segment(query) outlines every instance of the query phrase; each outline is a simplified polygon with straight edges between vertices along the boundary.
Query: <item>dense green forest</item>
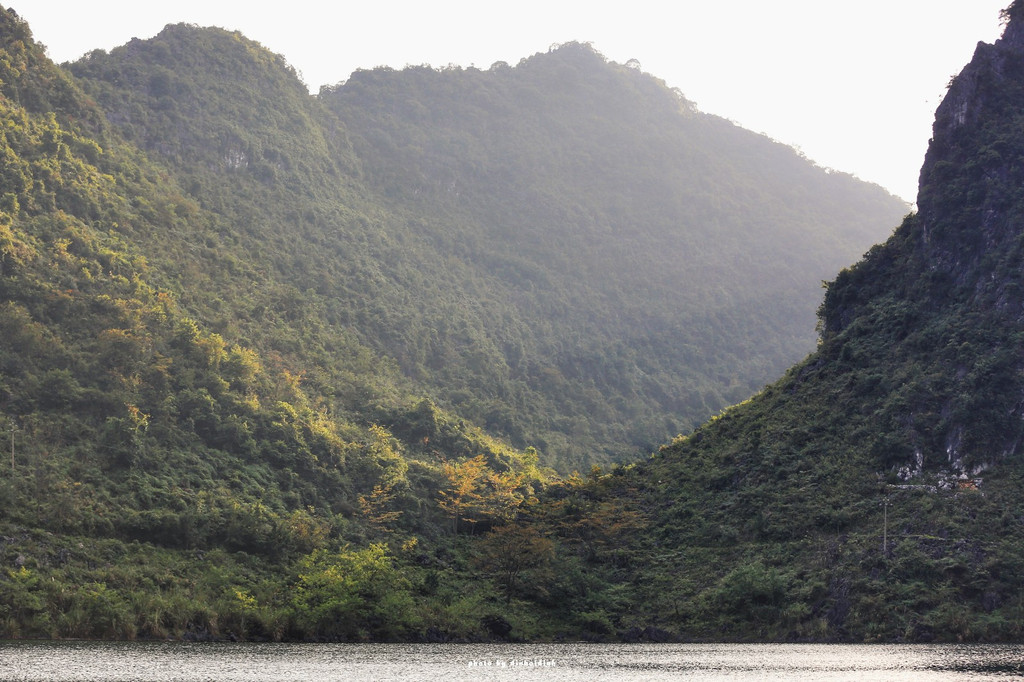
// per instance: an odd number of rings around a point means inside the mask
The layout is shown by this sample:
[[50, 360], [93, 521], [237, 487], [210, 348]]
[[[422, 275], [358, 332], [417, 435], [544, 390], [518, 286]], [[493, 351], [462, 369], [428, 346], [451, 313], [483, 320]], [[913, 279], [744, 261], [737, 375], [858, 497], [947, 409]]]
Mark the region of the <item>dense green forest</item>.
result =
[[637, 496], [650, 510], [652, 555], [672, 564], [674, 570], [648, 569], [647, 580], [662, 580], [661, 622], [671, 631], [710, 637], [840, 639], [879, 641], [1020, 640], [1024, 615], [1021, 588], [1024, 566], [1024, 508], [1021, 503], [1024, 376], [1021, 277], [1024, 267], [1024, 205], [1020, 113], [1024, 104], [1024, 2], [1016, 1], [1004, 13], [1005, 35], [993, 45], [980, 43], [971, 63], [953, 80], [936, 116], [933, 137], [922, 170], [917, 213], [908, 217], [889, 240], [829, 283], [821, 311], [820, 349], [758, 395], [667, 446], [624, 479], [648, 488]]
[[[178, 24], [152, 39], [89, 55], [69, 70], [104, 111], [110, 125], [163, 166], [217, 224], [203, 227], [205, 286], [181, 278], [180, 258], [152, 262], [192, 315], [226, 338], [288, 355], [295, 367], [324, 374], [324, 384], [352, 371], [347, 355], [321, 348], [354, 343], [393, 364], [414, 391], [520, 449], [530, 446], [561, 472], [637, 457], [750, 394], [812, 349], [820, 283], [890, 233], [908, 208], [877, 187], [816, 167], [793, 150], [702, 113], [650, 75], [610, 63], [587, 46], [574, 44], [528, 59], [515, 68], [364, 70], [313, 98], [283, 60], [237, 34]], [[347, 409], [363, 416], [378, 397], [341, 393]], [[229, 272], [220, 261], [228, 257], [253, 273]]]
[[[1024, 97], [1024, 12], [1015, 1], [1002, 41], [980, 47], [939, 108], [915, 215], [893, 198], [844, 174], [817, 168], [790, 149], [702, 112], [648, 73], [608, 62], [586, 44], [568, 44], [510, 66], [360, 71], [313, 97], [284, 60], [236, 33], [179, 24], [154, 37], [56, 67], [13, 11], [0, 14], [0, 413], [5, 424], [0, 482], [0, 637], [218, 638], [336, 640], [1007, 640], [1020, 638], [1023, 509], [1019, 500], [1021, 415], [1021, 150], [1018, 116]], [[814, 347], [814, 308], [819, 304], [817, 349], [751, 398], [690, 429], [728, 403], [743, 400]], [[855, 265], [835, 273], [889, 233]]]

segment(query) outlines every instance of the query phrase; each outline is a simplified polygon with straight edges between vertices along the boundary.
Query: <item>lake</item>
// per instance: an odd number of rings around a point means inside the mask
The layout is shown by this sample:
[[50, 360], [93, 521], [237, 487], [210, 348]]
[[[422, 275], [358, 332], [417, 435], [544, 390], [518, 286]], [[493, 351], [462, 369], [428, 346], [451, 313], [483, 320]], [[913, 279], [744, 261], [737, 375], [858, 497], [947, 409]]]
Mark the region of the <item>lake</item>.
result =
[[0, 681], [5, 682], [272, 682], [352, 682], [390, 680], [430, 680], [434, 682], [455, 682], [483, 680], [549, 680], [591, 682], [630, 680], [856, 680], [860, 681], [1003, 680], [1024, 675], [1024, 645], [986, 645], [596, 644], [290, 644], [147, 642], [0, 641]]

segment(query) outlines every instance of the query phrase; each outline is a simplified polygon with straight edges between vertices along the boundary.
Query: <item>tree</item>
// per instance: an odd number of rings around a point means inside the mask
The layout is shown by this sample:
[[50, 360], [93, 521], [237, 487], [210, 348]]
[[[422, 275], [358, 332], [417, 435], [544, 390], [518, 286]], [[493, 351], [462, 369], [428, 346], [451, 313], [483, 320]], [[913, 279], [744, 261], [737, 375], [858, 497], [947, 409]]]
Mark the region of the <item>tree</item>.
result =
[[504, 591], [507, 601], [511, 599], [526, 576], [530, 577], [533, 584], [539, 588], [551, 575], [550, 566], [554, 553], [554, 541], [542, 536], [536, 526], [528, 525], [507, 524], [493, 529], [481, 543], [480, 567], [494, 576]]
[[353, 551], [345, 550], [335, 553], [317, 550], [300, 561], [299, 576], [292, 602], [299, 622], [307, 631], [307, 635], [337, 640], [389, 639], [408, 635], [406, 630], [411, 627], [413, 604], [408, 591], [408, 583], [394, 565], [393, 559], [383, 544], [374, 544], [365, 549]]
[[391, 525], [400, 518], [403, 512], [390, 509], [393, 503], [395, 495], [393, 484], [388, 483], [375, 485], [369, 495], [363, 494], [359, 495], [358, 499], [361, 511], [371, 526], [381, 532], [388, 533], [392, 531]]
[[501, 473], [491, 472], [486, 477], [487, 489], [482, 505], [484, 513], [500, 522], [512, 522], [525, 497], [522, 487], [526, 475], [509, 470]]
[[478, 509], [482, 499], [480, 488], [484, 480], [487, 468], [484, 455], [479, 455], [473, 458], [460, 463], [453, 464], [449, 462], [443, 463], [443, 473], [448, 482], [448, 489], [440, 491], [439, 507], [451, 516], [453, 533], [458, 533], [460, 520], [472, 524], [478, 522], [471, 514]]

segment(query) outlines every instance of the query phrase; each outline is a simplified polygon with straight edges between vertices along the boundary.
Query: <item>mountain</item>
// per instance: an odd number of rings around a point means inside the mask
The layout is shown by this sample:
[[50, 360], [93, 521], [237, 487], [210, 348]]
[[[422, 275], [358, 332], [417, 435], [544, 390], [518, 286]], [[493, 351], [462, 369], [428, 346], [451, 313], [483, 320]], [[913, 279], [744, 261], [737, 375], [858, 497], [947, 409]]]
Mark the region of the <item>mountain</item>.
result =
[[[812, 348], [819, 283], [888, 234], [907, 208], [879, 188], [816, 167], [790, 149], [699, 111], [652, 76], [608, 62], [587, 45], [569, 44], [510, 68], [365, 70], [311, 98], [284, 61], [234, 33], [179, 25], [106, 54], [94, 53], [69, 68], [118, 131], [172, 170], [190, 195], [216, 214], [232, 242], [215, 245], [292, 293], [280, 295], [293, 319], [248, 323], [223, 318], [249, 304], [224, 294], [222, 312], [198, 312], [203, 298], [177, 287], [195, 315], [250, 342], [274, 330], [322, 324], [323, 335], [342, 334], [396, 363], [402, 374], [438, 404], [520, 448], [532, 446], [562, 472], [625, 459], [652, 448], [756, 390]], [[295, 363], [305, 363], [315, 351], [302, 346]]]
[[1024, 539], [1021, 459], [1024, 319], [1020, 289], [1024, 260], [1024, 205], [1020, 113], [1024, 104], [1024, 3], [1016, 1], [1004, 13], [1006, 32], [994, 45], [980, 44], [970, 64], [954, 79], [936, 115], [933, 136], [922, 169], [917, 213], [908, 216], [891, 237], [829, 283], [820, 311], [822, 336], [818, 350], [761, 393], [666, 447], [627, 476], [634, 504], [650, 510], [649, 554], [634, 582], [648, 585], [636, 599], [651, 606], [658, 627], [690, 637], [742, 639], [834, 639], [859, 641], [1018, 640], [1023, 615], [1018, 597]]
[[[651, 76], [607, 62], [586, 45], [569, 45], [506, 69], [368, 71], [312, 97], [283, 59], [234, 32], [181, 25], [61, 68], [51, 63], [13, 10], [0, 19], [0, 406], [11, 473], [0, 477], [0, 637], [40, 637], [444, 640], [668, 637], [707, 632], [680, 598], [734, 565], [749, 528], [715, 520], [737, 488], [708, 449], [706, 465], [688, 470], [680, 442], [650, 463], [605, 471], [593, 464], [624, 456], [758, 386], [800, 332], [799, 279], [815, 290], [834, 250], [866, 248], [872, 211], [883, 234], [904, 207], [877, 188], [817, 168], [788, 149], [699, 112]], [[848, 293], [844, 307], [827, 301], [822, 353], [832, 352], [868, 300]], [[732, 595], [768, 574], [770, 601], [789, 588], [786, 570], [763, 560]], [[856, 523], [837, 486], [836, 525]], [[738, 414], [732, 411], [685, 441], [694, 445]], [[706, 572], [681, 580], [675, 572], [682, 555]], [[501, 134], [483, 135], [478, 118], [489, 107]], [[400, 101], [425, 117], [398, 116]], [[707, 186], [683, 183], [688, 172]]]
[[[255, 195], [202, 194], [208, 209], [192, 192], [206, 176], [176, 176], [123, 139], [100, 109], [67, 72], [52, 65], [15, 12], [0, 12], [2, 198], [0, 202], [0, 402], [11, 455], [0, 484], [0, 627], [5, 637], [213, 637], [235, 632], [254, 637], [409, 637], [421, 627], [407, 618], [411, 584], [394, 564], [419, 556], [408, 526], [443, 539], [449, 518], [436, 499], [447, 481], [444, 459], [478, 461], [494, 492], [489, 498], [520, 500], [544, 479], [535, 451], [516, 451], [416, 397], [392, 363], [343, 333], [324, 334], [315, 292], [304, 293], [275, 279], [276, 257], [288, 254], [260, 237], [232, 231], [217, 202], [241, 207]], [[359, 616], [347, 632], [328, 627], [340, 561], [349, 582], [357, 574]], [[402, 441], [376, 421], [376, 415], [401, 417]], [[476, 635], [483, 614], [474, 614], [468, 633]], [[267, 190], [256, 178], [239, 189]], [[271, 256], [247, 261], [249, 248]], [[317, 140], [303, 137], [297, 143], [316, 147]]]
[[[624, 426], [631, 448], [659, 443], [756, 390], [813, 347], [811, 311], [820, 295], [819, 283], [889, 233], [883, 226], [907, 210], [890, 196], [847, 175], [823, 171], [784, 146], [697, 110], [677, 91], [635, 67], [612, 64], [586, 44], [570, 43], [523, 60], [514, 67], [499, 62], [487, 70], [414, 68], [359, 71], [343, 84], [321, 90], [320, 98], [344, 123], [369, 183], [391, 201], [412, 208], [422, 233], [478, 271], [496, 300], [510, 302], [503, 314], [530, 327], [510, 357], [507, 339], [494, 339], [510, 372], [487, 381], [521, 384], [531, 393], [515, 407], [516, 419], [540, 421], [551, 415], [572, 419], [570, 447], [586, 447], [593, 454], [574, 465], [602, 462], [586, 439]], [[479, 423], [487, 416], [449, 387], [441, 395]], [[495, 318], [481, 325], [486, 335], [508, 324]]]

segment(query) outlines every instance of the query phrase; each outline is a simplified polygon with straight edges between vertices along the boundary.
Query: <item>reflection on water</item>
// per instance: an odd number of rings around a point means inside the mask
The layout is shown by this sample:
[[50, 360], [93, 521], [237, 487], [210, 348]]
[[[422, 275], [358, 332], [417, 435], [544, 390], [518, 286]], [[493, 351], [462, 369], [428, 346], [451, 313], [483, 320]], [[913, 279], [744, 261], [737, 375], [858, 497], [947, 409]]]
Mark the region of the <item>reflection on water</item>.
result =
[[101, 642], [0, 642], [0, 682], [215, 682], [252, 681], [357, 682], [372, 680], [431, 680], [435, 682], [459, 682], [475, 680], [555, 680], [593, 682], [608, 680], [879, 680], [1002, 680], [1024, 676], [1024, 645], [812, 645], [540, 644], [536, 645], [320, 644], [272, 644]]

